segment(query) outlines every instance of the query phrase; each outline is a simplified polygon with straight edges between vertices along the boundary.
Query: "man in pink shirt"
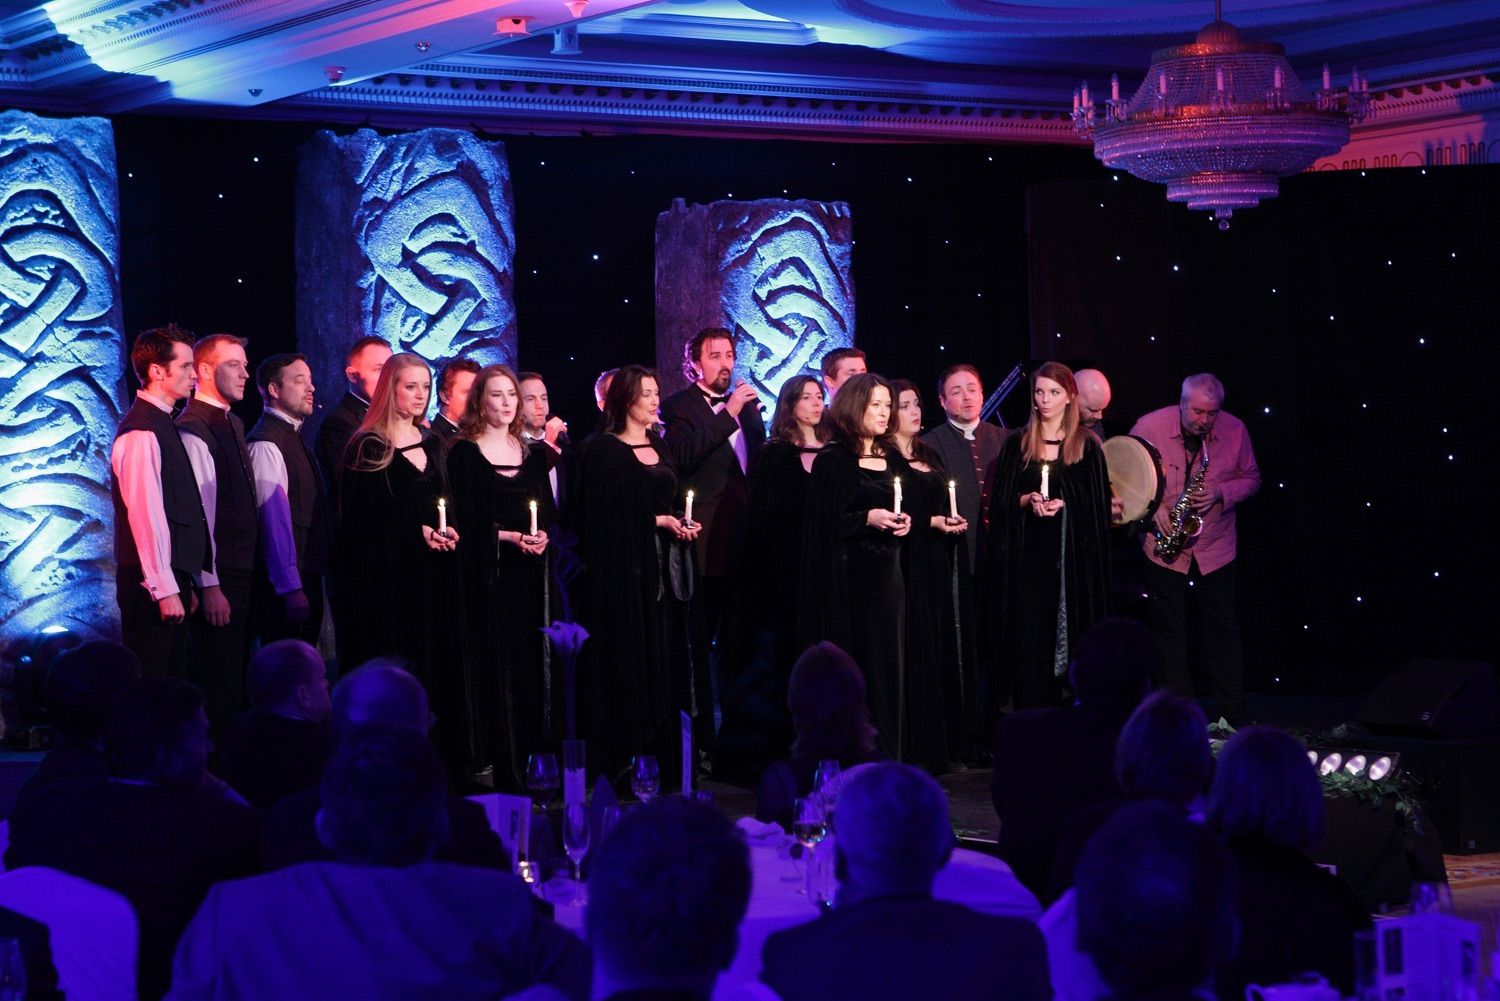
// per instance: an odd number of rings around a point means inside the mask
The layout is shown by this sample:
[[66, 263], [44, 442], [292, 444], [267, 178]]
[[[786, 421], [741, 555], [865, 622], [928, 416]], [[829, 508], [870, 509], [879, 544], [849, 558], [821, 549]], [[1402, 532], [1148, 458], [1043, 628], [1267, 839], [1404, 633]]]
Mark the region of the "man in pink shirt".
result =
[[[1201, 373], [1184, 379], [1179, 406], [1158, 409], [1140, 418], [1130, 432], [1152, 443], [1160, 453], [1165, 481], [1162, 503], [1155, 516], [1155, 531], [1143, 534], [1151, 626], [1157, 649], [1158, 683], [1188, 697], [1195, 694], [1186, 648], [1187, 593], [1192, 588], [1204, 638], [1205, 672], [1218, 714], [1232, 721], [1244, 718], [1243, 653], [1235, 606], [1236, 507], [1259, 490], [1260, 476], [1245, 424], [1222, 410], [1224, 386], [1213, 374]], [[1207, 451], [1208, 464], [1201, 487], [1189, 497], [1189, 508], [1202, 519], [1202, 532], [1189, 538], [1173, 559], [1156, 555], [1157, 538], [1170, 532], [1171, 511]]]

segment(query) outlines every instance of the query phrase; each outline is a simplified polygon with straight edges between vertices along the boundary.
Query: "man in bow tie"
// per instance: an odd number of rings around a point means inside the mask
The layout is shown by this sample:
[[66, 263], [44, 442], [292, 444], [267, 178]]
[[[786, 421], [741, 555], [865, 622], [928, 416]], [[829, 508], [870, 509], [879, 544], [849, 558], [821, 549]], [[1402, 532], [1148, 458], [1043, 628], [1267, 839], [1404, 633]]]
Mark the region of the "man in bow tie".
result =
[[731, 390], [735, 361], [734, 333], [722, 327], [710, 327], [698, 332], [685, 347], [684, 372], [694, 384], [662, 401], [661, 412], [666, 425], [665, 438], [677, 467], [682, 489], [694, 491], [693, 519], [704, 526], [696, 544], [697, 569], [710, 638], [718, 635], [726, 603], [727, 584], [738, 570], [749, 503], [748, 475], [766, 435], [757, 391], [744, 381]]

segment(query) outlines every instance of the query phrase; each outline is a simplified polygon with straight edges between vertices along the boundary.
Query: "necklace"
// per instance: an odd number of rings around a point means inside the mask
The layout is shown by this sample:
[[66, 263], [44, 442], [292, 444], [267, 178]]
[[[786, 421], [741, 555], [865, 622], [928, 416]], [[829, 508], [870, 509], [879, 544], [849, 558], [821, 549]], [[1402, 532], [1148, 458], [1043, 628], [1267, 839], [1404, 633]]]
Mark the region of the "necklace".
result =
[[1055, 446], [1060, 446], [1064, 444], [1064, 440], [1062, 439], [1057, 440], [1043, 439], [1044, 445]]

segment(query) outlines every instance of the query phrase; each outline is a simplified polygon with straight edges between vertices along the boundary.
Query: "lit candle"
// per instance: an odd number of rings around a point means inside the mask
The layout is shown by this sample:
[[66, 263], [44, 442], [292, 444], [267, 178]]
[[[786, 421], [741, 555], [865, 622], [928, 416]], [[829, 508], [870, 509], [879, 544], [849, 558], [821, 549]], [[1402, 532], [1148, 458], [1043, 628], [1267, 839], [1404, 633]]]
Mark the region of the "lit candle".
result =
[[1073, 93], [1072, 104], [1073, 110], [1075, 113], [1079, 111], [1081, 102], [1079, 89], [1076, 87]]
[[894, 504], [893, 513], [898, 516], [901, 514], [902, 497], [903, 499], [901, 481], [901, 477], [894, 477]]
[[692, 522], [692, 515], [694, 496], [694, 490], [690, 489], [686, 493], [686, 497], [684, 519], [685, 522]]
[[1329, 66], [1326, 62], [1322, 68], [1322, 89], [1326, 91], [1331, 89], [1331, 75]]
[[1119, 79], [1118, 74], [1112, 74], [1111, 79], [1111, 101], [1118, 101], [1120, 93]]
[[1081, 88], [1081, 101], [1086, 110], [1091, 104], [1090, 100], [1089, 89], [1087, 81], [1083, 81]]
[[1351, 73], [1351, 81], [1350, 90], [1356, 92], [1359, 90], [1359, 72], [1357, 66], [1352, 68]]
[[956, 481], [950, 480], [948, 486], [948, 494], [950, 505], [950, 519], [955, 520], [959, 518], [956, 497]]
[[1158, 85], [1159, 95], [1164, 97], [1167, 93], [1167, 75], [1165, 70], [1159, 71]]
[[1050, 499], [1049, 484], [1050, 464], [1043, 463], [1041, 469], [1041, 481], [1040, 492], [1045, 500]]
[[1275, 89], [1279, 90], [1283, 89], [1284, 83], [1283, 69], [1279, 65], [1274, 68], [1273, 77]]
[[439, 498], [437, 502], [438, 516], [438, 534], [445, 536], [447, 535], [447, 526], [446, 503], [445, 499]]
[[529, 501], [530, 521], [530, 536], [534, 538], [538, 533], [538, 502], [534, 500]]
[[1225, 90], [1225, 78], [1223, 66], [1217, 66], [1215, 74], [1216, 86], [1216, 90], [1221, 93]]

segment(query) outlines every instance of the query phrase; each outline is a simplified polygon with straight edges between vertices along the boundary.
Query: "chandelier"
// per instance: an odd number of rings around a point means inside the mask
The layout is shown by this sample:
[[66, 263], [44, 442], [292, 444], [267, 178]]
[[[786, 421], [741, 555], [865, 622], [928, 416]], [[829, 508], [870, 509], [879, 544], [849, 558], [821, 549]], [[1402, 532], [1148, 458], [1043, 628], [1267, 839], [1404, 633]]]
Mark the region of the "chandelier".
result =
[[1311, 93], [1297, 78], [1279, 43], [1242, 41], [1238, 29], [1222, 20], [1220, 0], [1215, 1], [1215, 20], [1200, 31], [1193, 43], [1155, 51], [1144, 83], [1129, 100], [1121, 100], [1118, 75], [1112, 76], [1110, 99], [1100, 109], [1091, 99], [1087, 82], [1073, 92], [1072, 121], [1080, 137], [1093, 141], [1095, 156], [1106, 165], [1152, 182], [1167, 184], [1168, 201], [1185, 202], [1191, 210], [1212, 210], [1221, 230], [1227, 229], [1234, 209], [1251, 207], [1278, 194], [1278, 178], [1301, 172], [1320, 157], [1337, 153], [1349, 140], [1350, 121], [1362, 121], [1369, 109], [1368, 81], [1354, 69], [1348, 90], [1334, 90], [1327, 64], [1323, 66], [1321, 87]]

